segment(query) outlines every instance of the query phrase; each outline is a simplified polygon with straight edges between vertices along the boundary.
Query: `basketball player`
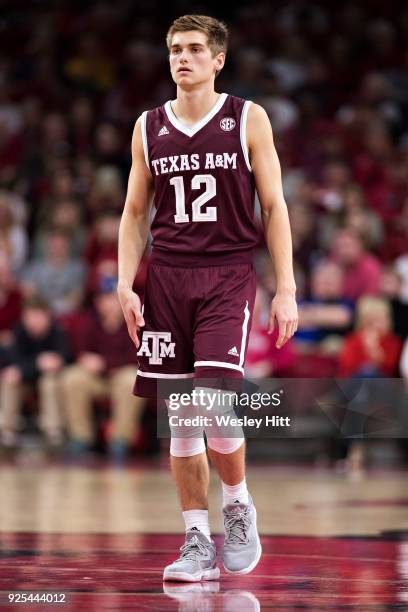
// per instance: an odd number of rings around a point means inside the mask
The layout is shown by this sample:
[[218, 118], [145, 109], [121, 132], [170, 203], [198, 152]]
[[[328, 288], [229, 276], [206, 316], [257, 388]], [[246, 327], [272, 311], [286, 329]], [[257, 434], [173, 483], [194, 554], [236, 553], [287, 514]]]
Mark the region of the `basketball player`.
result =
[[[143, 396], [155, 395], [157, 381], [189, 379], [217, 381], [213, 386], [242, 379], [256, 285], [252, 254], [257, 242], [254, 208], [255, 188], [259, 196], [266, 239], [275, 267], [277, 290], [270, 309], [269, 332], [273, 331], [276, 320], [279, 327], [278, 348], [296, 332], [297, 320], [290, 228], [282, 188], [280, 167], [267, 114], [260, 105], [214, 90], [214, 79], [225, 63], [228, 33], [224, 24], [209, 16], [187, 15], [174, 21], [167, 34], [171, 75], [177, 86], [177, 98], [142, 114], [136, 122], [132, 142], [132, 165], [119, 235], [119, 271], [118, 292], [130, 336], [138, 350], [139, 364], [134, 393]], [[198, 428], [183, 437], [172, 432], [170, 451], [172, 470], [176, 481], [186, 528], [186, 537], [179, 559], [164, 569], [164, 580], [196, 581], [218, 579], [220, 571], [216, 564], [216, 549], [210, 534], [207, 493], [209, 474], [204, 436], [206, 432], [208, 454], [222, 480], [225, 535], [222, 558], [225, 571], [235, 574], [247, 574], [255, 568], [261, 555], [254, 503], [247, 489], [245, 475], [245, 445], [243, 436], [224, 437], [219, 433]], [[151, 225], [153, 241], [143, 309], [139, 298], [132, 290], [133, 281], [144, 251], [150, 227], [150, 204], [153, 196], [157, 212]]]

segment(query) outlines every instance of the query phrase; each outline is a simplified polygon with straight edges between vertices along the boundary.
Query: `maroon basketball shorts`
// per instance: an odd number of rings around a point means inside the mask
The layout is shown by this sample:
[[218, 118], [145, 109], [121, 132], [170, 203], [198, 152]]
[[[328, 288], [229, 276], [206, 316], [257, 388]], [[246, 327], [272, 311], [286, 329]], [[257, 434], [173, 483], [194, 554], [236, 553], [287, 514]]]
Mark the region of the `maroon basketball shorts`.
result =
[[253, 264], [247, 263], [222, 266], [187, 268], [149, 264], [143, 309], [145, 325], [141, 330], [141, 344], [138, 350], [139, 367], [133, 392], [144, 397], [157, 397], [157, 383], [167, 386], [188, 379], [195, 384], [199, 381], [212, 379], [215, 383], [208, 386], [230, 389], [229, 381], [239, 381], [243, 379], [245, 357], [251, 325], [256, 286], [256, 276]]

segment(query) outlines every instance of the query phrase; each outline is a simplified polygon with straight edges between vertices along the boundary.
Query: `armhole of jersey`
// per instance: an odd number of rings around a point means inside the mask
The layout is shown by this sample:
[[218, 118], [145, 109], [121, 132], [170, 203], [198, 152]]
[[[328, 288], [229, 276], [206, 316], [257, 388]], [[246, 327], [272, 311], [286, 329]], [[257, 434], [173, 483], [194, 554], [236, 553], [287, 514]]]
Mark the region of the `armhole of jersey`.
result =
[[149, 160], [148, 155], [147, 132], [146, 129], [147, 111], [144, 111], [141, 116], [141, 131], [143, 146], [145, 161], [147, 166], [150, 172]]
[[247, 143], [246, 138], [246, 130], [247, 116], [249, 108], [251, 101], [245, 101], [242, 110], [241, 114], [240, 129], [240, 134], [241, 146], [246, 164], [249, 171], [252, 172], [252, 170], [249, 159], [249, 155]]

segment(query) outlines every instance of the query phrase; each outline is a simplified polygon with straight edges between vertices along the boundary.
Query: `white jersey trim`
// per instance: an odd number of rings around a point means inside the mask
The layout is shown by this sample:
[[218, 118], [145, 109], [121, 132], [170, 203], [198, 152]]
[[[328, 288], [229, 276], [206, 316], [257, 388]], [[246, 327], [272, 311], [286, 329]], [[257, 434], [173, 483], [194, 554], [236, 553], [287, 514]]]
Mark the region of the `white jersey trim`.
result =
[[194, 136], [202, 128], [218, 113], [224, 104], [228, 94], [222, 93], [213, 107], [200, 121], [191, 126], [184, 125], [176, 116], [173, 111], [170, 100], [165, 103], [164, 107], [168, 118], [172, 125], [181, 132], [190, 137]]
[[149, 378], [173, 379], [186, 378], [192, 378], [196, 375], [193, 373], [167, 374], [165, 373], [145, 372], [138, 370], [135, 376], [139, 376]]
[[244, 157], [248, 170], [252, 173], [252, 169], [250, 164], [248, 148], [246, 138], [246, 130], [247, 116], [249, 108], [251, 101], [245, 101], [241, 114], [240, 129], [240, 135], [241, 145]]
[[146, 128], [147, 112], [148, 111], [144, 111], [141, 116], [141, 131], [143, 146], [145, 162], [150, 172], [148, 153], [147, 132]]
[[243, 373], [244, 373], [244, 368], [238, 365], [226, 362], [216, 361], [198, 361], [194, 363], [194, 367], [205, 366], [210, 366], [224, 368], [237, 370]]

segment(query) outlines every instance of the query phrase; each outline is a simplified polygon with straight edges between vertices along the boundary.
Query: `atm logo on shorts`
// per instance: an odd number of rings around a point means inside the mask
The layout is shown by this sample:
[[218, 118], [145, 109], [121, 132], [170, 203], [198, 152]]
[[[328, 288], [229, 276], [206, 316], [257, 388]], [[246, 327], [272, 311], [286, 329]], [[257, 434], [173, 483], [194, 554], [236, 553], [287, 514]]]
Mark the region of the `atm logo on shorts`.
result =
[[162, 359], [166, 357], [175, 357], [175, 342], [171, 342], [171, 332], [163, 332], [143, 331], [142, 342], [137, 354], [139, 356], [144, 356], [149, 358], [149, 364], [156, 365], [162, 365]]

